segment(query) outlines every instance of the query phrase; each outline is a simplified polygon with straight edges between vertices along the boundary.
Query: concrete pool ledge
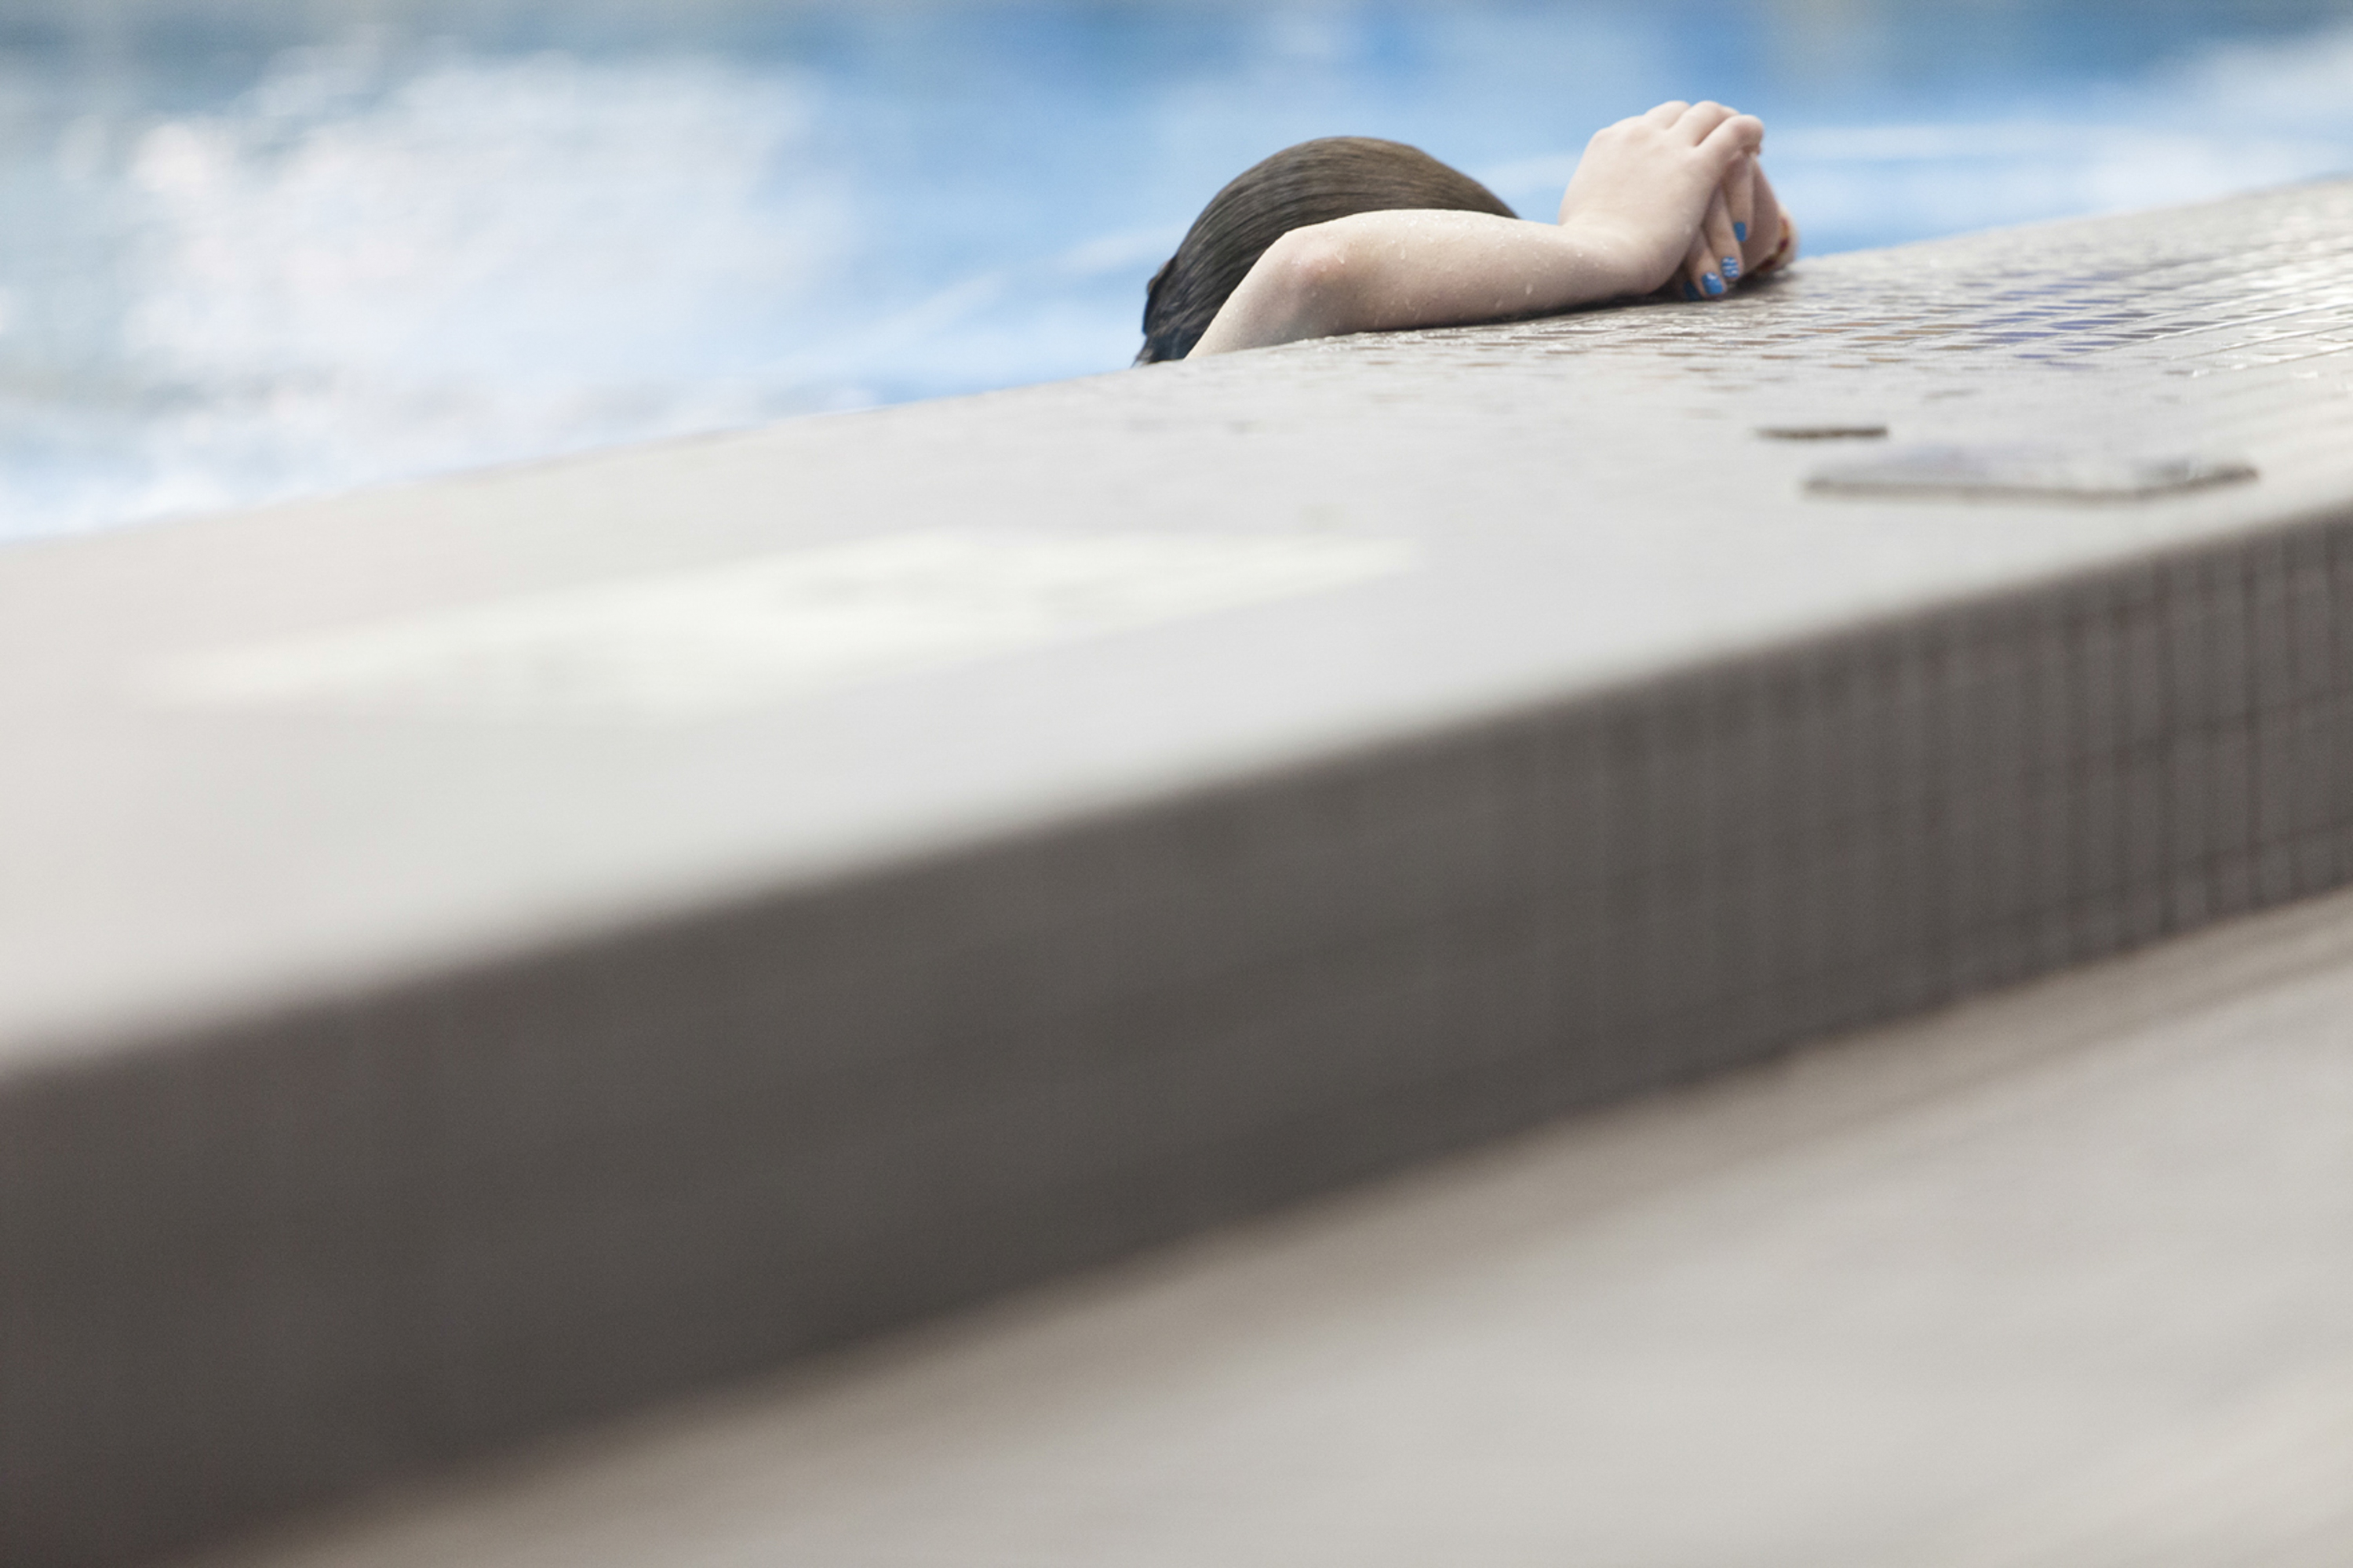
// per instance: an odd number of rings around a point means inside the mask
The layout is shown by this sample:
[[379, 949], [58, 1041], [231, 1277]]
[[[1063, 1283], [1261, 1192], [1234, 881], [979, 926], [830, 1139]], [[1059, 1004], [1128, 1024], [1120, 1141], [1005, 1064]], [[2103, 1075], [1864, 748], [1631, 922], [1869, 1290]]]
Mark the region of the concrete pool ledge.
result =
[[[674, 444], [0, 554], [0, 1561], [121, 1563], [881, 1329], [1593, 1105], [2353, 880], [2353, 184], [1826, 259], [1733, 302], [1319, 344]], [[1820, 494], [1808, 481], [1887, 452], [1876, 489]], [[2216, 482], [2137, 494], [2147, 462]], [[1953, 449], [1986, 485], [2021, 493], [1953, 497]]]

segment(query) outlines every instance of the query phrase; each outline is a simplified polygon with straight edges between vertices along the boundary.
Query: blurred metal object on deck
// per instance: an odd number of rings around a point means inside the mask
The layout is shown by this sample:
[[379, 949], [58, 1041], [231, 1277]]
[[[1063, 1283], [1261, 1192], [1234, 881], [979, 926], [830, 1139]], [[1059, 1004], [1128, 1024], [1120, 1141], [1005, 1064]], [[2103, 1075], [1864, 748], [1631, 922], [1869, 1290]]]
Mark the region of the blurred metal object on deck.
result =
[[[119, 1563], [734, 1375], [1588, 1108], [2346, 882], [2353, 853], [2353, 185], [1833, 258], [1735, 301], [1317, 344], [395, 489], [0, 556], [0, 1559]], [[1806, 494], [1821, 447], [1757, 437], [1793, 410], [1818, 426], [1887, 426], [1892, 441], [2232, 454], [2260, 479], [2117, 502], [1961, 507]]]

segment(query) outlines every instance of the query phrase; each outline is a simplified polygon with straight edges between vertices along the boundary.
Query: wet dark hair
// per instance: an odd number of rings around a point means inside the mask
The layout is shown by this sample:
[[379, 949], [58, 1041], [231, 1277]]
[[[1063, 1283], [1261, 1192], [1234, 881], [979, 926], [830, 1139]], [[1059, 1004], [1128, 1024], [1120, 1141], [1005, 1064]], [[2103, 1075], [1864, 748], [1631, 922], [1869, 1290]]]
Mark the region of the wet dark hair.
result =
[[1135, 363], [1180, 359], [1189, 353], [1223, 304], [1263, 253], [1285, 232], [1362, 212], [1401, 209], [1475, 211], [1513, 218], [1513, 210], [1478, 182], [1409, 145], [1373, 138], [1333, 137], [1302, 142], [1276, 153], [1242, 174], [1218, 193], [1193, 223], [1176, 254], [1152, 279], [1142, 321], [1145, 342]]

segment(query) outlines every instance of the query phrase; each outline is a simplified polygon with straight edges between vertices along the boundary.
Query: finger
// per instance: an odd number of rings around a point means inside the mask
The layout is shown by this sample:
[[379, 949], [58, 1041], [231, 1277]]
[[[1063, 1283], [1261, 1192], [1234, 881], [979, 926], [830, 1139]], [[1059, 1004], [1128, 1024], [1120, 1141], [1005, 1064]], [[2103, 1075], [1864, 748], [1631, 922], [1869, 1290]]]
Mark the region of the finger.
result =
[[1683, 100], [1672, 100], [1654, 107], [1639, 118], [1662, 128], [1672, 127], [1692, 106]]
[[1752, 278], [1779, 247], [1783, 215], [1771, 184], [1761, 165], [1761, 161], [1753, 164], [1754, 171], [1750, 184], [1753, 205], [1747, 247], [1744, 253], [1745, 269]]
[[1693, 300], [1721, 299], [1728, 290], [1706, 235], [1703, 233], [1695, 236], [1681, 268], [1683, 298]]
[[1722, 289], [1710, 292], [1727, 291], [1742, 276], [1742, 263], [1726, 197], [1720, 187], [1712, 197], [1700, 232]]
[[[1758, 165], [1755, 156], [1746, 155], [1736, 162], [1723, 189], [1732, 225], [1735, 244], [1745, 247], [1750, 239], [1756, 205], [1756, 186]], [[1745, 264], [1746, 253], [1744, 247], [1742, 254]]]
[[1704, 244], [1695, 236], [1685, 255], [1678, 264], [1670, 284], [1679, 297], [1685, 301], [1694, 301], [1704, 299], [1697, 281], [1704, 271]]
[[1697, 145], [1700, 152], [1716, 163], [1719, 169], [1727, 173], [1733, 161], [1744, 153], [1755, 153], [1760, 151], [1764, 137], [1764, 127], [1761, 121], [1751, 115], [1726, 112], [1727, 116], [1715, 125]]
[[1711, 100], [1690, 105], [1673, 124], [1674, 132], [1692, 145], [1699, 145], [1722, 124], [1736, 117], [1736, 111], [1724, 105]]

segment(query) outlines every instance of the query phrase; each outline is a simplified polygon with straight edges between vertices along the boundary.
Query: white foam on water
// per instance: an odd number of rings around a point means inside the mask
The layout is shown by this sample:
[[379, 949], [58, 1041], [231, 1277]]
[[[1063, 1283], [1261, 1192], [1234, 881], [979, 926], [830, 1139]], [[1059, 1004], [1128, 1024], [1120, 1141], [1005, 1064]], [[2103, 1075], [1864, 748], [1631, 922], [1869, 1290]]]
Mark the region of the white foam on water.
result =
[[67, 513], [111, 521], [351, 487], [400, 476], [732, 426], [828, 406], [833, 390], [761, 376], [756, 345], [826, 288], [854, 238], [854, 215], [818, 169], [779, 183], [774, 172], [805, 156], [811, 96], [796, 83], [691, 61], [605, 67], [550, 55], [506, 63], [459, 59], [355, 100], [345, 61], [298, 58], [228, 113], [164, 121], [140, 135], [126, 169], [139, 225], [125, 266], [120, 342], [137, 396], [125, 415], [110, 480], [64, 502]]

